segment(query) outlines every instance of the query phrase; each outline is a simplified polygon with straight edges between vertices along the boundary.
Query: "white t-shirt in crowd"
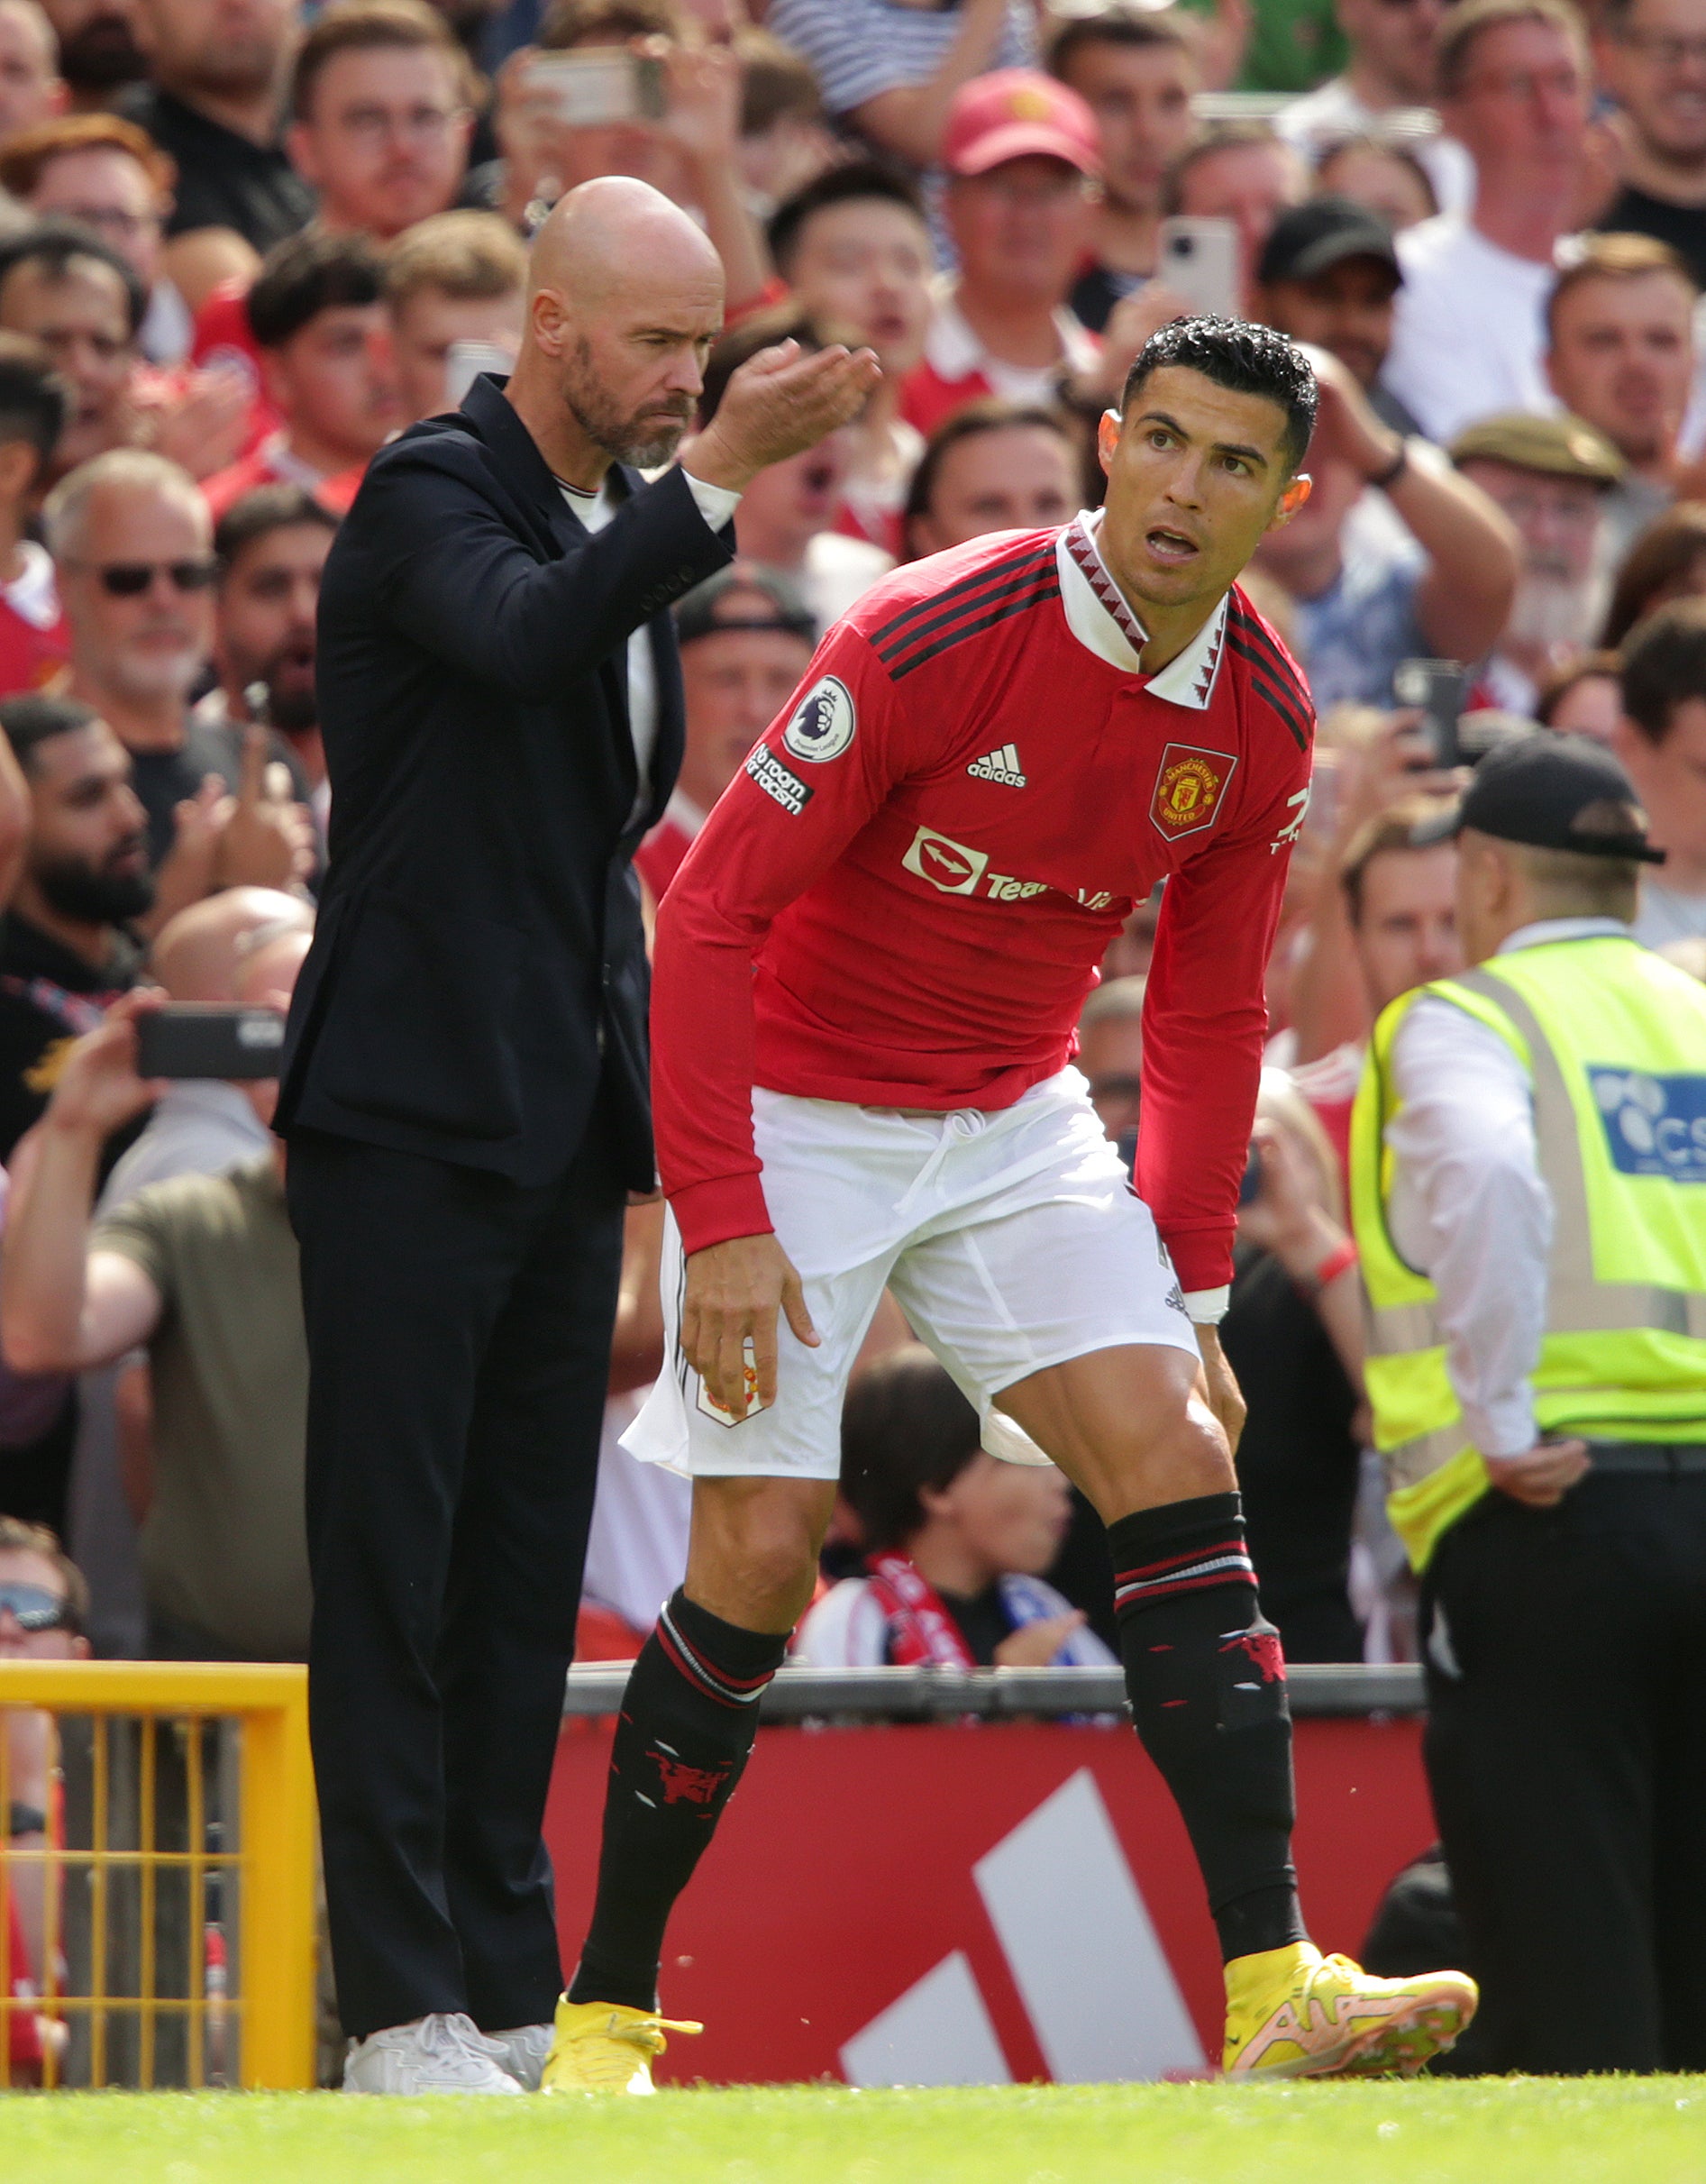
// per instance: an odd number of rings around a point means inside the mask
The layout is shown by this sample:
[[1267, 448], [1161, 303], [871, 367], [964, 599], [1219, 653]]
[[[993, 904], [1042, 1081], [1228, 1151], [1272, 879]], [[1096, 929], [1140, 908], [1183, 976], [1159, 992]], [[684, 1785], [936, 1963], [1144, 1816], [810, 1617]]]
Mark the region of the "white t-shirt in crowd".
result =
[[1426, 170], [1442, 213], [1467, 215], [1473, 204], [1475, 178], [1474, 163], [1465, 146], [1427, 125], [1434, 118], [1424, 107], [1381, 112], [1365, 105], [1343, 75], [1288, 103], [1274, 118], [1274, 129], [1314, 164], [1323, 154], [1348, 138], [1392, 129]]
[[1517, 256], [1491, 242], [1478, 229], [1456, 215], [1444, 215], [1400, 233], [1396, 246], [1405, 279], [1396, 296], [1392, 344], [1382, 375], [1384, 385], [1413, 415], [1428, 437], [1443, 444], [1480, 418], [1513, 410], [1551, 415], [1558, 407], [1543, 371], [1545, 303], [1556, 275], [1554, 267]]

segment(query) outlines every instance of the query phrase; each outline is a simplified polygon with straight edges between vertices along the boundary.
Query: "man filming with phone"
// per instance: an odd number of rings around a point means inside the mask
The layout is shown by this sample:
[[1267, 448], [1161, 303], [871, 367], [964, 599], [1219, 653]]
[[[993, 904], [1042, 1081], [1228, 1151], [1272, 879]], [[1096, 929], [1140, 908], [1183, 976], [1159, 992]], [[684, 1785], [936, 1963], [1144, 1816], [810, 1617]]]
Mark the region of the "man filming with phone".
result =
[[[91, 1212], [104, 1146], [178, 1079], [207, 1078], [248, 1067], [238, 1051], [244, 1017], [282, 1016], [308, 943], [306, 926], [261, 937], [239, 974], [240, 1009], [180, 1016], [157, 990], [130, 993], [68, 1051], [44, 1117], [17, 1149], [0, 1276], [0, 1318], [6, 1359], [23, 1372], [80, 1371], [110, 1364], [145, 1345], [152, 1371], [151, 1461], [124, 1482], [139, 1522], [151, 1655], [169, 1659], [300, 1660], [306, 1656], [310, 1594], [302, 1510], [307, 1364], [299, 1300], [296, 1247], [284, 1204], [282, 1146], [277, 1141], [218, 1174], [186, 1173], [148, 1186], [96, 1220]], [[251, 1077], [241, 1085], [263, 1126], [271, 1120], [277, 1080]], [[141, 1074], [144, 1027], [169, 1079]]]

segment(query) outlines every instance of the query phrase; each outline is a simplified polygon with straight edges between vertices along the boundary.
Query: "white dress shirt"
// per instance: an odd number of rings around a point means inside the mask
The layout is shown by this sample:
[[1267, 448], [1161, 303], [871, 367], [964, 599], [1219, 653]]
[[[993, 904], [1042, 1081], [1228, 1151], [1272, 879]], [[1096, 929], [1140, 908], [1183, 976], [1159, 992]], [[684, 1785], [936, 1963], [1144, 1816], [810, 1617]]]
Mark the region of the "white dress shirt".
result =
[[[643, 623], [630, 635], [627, 650], [627, 699], [630, 731], [638, 770], [634, 814], [644, 809], [650, 799], [652, 760], [657, 736], [657, 694], [654, 664], [648, 626]], [[611, 493], [607, 476], [595, 495], [558, 480], [567, 506], [589, 533], [598, 534], [613, 519], [623, 501]], [[731, 519], [741, 498], [740, 492], [711, 485], [683, 471], [689, 491], [708, 527], [718, 531]]]
[[[1391, 1068], [1401, 1108], [1384, 1133], [1396, 1161], [1387, 1221], [1400, 1256], [1435, 1283], [1448, 1372], [1473, 1445], [1485, 1457], [1525, 1454], [1538, 1439], [1530, 1386], [1545, 1330], [1553, 1201], [1539, 1168], [1530, 1074], [1504, 1039], [1464, 1010], [1429, 995], [1410, 1008], [1393, 1043]], [[1580, 918], [1534, 922], [1506, 937], [1498, 955], [1549, 943], [1602, 936], [1628, 937], [1628, 927], [1609, 918]]]

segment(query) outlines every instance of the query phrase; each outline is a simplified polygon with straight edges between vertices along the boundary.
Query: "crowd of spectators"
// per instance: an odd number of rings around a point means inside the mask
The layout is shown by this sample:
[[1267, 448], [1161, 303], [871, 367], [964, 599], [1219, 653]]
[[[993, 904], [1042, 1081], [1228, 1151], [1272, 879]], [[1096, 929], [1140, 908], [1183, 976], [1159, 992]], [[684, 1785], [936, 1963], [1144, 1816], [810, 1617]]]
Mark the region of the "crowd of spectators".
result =
[[[740, 361], [775, 340], [869, 344], [885, 376], [860, 419], [756, 480], [738, 510], [740, 560], [679, 607], [689, 732], [680, 785], [638, 865], [654, 899], [834, 618], [890, 567], [997, 530], [1055, 525], [1099, 495], [1093, 427], [1149, 334], [1199, 305], [1187, 245], [1230, 271], [1227, 306], [1310, 344], [1322, 391], [1308, 507], [1257, 555], [1247, 587], [1298, 657], [1320, 717], [1315, 781], [1271, 975], [1273, 1045], [1250, 1159], [1227, 1348], [1251, 1403], [1240, 1468], [1266, 1604], [1294, 1659], [1374, 1657], [1405, 1645], [1405, 1586], [1364, 1479], [1359, 1293], [1343, 1229], [1348, 1105], [1374, 1013], [1412, 985], [1455, 968], [1452, 848], [1426, 822], [1461, 778], [1397, 695], [1407, 661], [1459, 663], [1467, 756], [1531, 722], [1595, 736], [1624, 761], [1669, 863], [1645, 882], [1638, 935], [1706, 973], [1706, 5], [1703, 0], [0, 0], [0, 1149], [12, 1181], [0, 1306], [0, 1575], [66, 1604], [63, 1630], [105, 1651], [297, 1659], [306, 1640], [300, 1480], [306, 1361], [267, 1088], [183, 1082], [152, 1102], [132, 1049], [144, 993], [283, 1007], [309, 933], [330, 809], [314, 690], [315, 597], [332, 542], [375, 451], [516, 352], [530, 233], [565, 189], [607, 172], [649, 180], [700, 221], [725, 266], [728, 325], [707, 368], [701, 429]], [[975, 1419], [886, 1302], [847, 1411], [845, 1490], [804, 1650], [810, 1659], [1088, 1660], [1110, 1620], [1100, 1536], [1054, 1477], [1011, 1477], [977, 1449]], [[622, 1458], [614, 1438], [658, 1360], [655, 1214], [633, 1219], [586, 1613], [596, 1649], [631, 1652], [686, 1553], [681, 1484]], [[1136, 909], [1084, 1012], [1080, 1060], [1110, 1138], [1138, 1127], [1150, 903]]]

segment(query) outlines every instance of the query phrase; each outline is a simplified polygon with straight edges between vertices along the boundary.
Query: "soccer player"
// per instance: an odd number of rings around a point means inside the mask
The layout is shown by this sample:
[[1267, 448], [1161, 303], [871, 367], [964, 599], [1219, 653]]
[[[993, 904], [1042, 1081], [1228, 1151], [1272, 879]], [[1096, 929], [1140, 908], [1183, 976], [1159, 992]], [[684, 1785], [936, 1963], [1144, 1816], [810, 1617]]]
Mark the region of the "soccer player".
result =
[[[1297, 1905], [1289, 1714], [1278, 1636], [1260, 1613], [1230, 1457], [1243, 1407], [1217, 1339], [1265, 1028], [1264, 980], [1289, 858], [1307, 800], [1313, 715], [1298, 669], [1233, 582], [1264, 533], [1302, 506], [1317, 389], [1300, 352], [1266, 328], [1199, 319], [1168, 325], [1147, 343], [1099, 432], [1107, 507], [1059, 529], [987, 535], [883, 579], [826, 635], [797, 699], [760, 742], [699, 834], [660, 912], [653, 1015], [655, 1122], [671, 1215], [663, 1279], [670, 1362], [628, 1438], [633, 1454], [691, 1472], [695, 1498], [688, 1572], [632, 1671], [615, 1740], [595, 1915], [544, 2071], [547, 2088], [644, 2091], [665, 2032], [656, 1988], [664, 1924], [750, 1755], [760, 1698], [810, 1596], [838, 1471], [840, 1408], [850, 1367], [884, 1284], [980, 1412], [990, 1452], [1060, 1465], [1108, 1525], [1127, 1686], [1137, 1728], [1189, 1827], [1227, 1967], [1227, 2070], [1292, 2075], [1417, 2069], [1468, 2022], [1476, 1990], [1461, 1974], [1380, 1981], [1309, 1943]], [[1167, 880], [1146, 1002], [1143, 1120], [1134, 1193], [1067, 1057], [1094, 968], [1129, 911]]]

